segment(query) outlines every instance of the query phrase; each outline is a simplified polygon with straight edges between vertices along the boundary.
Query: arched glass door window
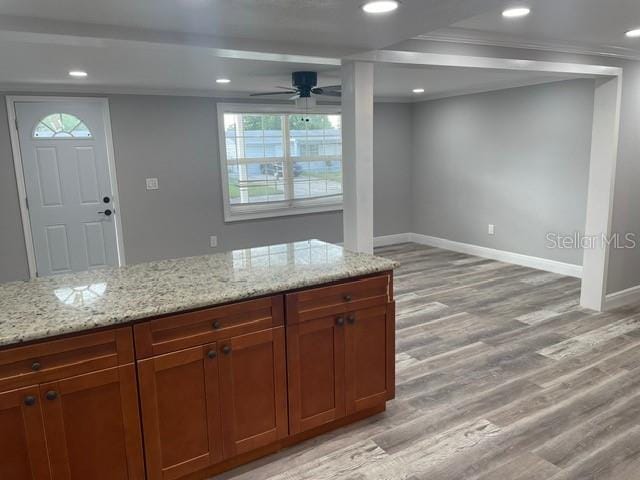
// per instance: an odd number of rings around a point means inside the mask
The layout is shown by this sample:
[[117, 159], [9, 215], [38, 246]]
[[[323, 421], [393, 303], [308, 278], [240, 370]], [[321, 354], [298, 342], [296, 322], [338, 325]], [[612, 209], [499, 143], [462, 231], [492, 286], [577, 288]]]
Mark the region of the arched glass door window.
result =
[[38, 122], [33, 132], [33, 138], [74, 138], [83, 139], [92, 138], [92, 133], [83, 121], [71, 114], [65, 113], [54, 113], [45, 117]]

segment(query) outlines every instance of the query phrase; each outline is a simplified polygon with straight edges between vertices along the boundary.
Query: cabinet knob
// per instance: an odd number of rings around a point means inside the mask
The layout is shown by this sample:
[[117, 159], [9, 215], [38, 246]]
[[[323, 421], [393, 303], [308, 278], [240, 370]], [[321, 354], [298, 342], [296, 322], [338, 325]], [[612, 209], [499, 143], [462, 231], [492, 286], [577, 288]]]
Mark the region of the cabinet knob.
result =
[[232, 351], [231, 346], [227, 345], [225, 345], [222, 349], [222, 351], [225, 355], [229, 355], [231, 352]]
[[52, 391], [48, 391], [45, 396], [47, 400], [52, 401], [57, 399], [58, 397], [58, 392], [51, 390]]
[[36, 361], [32, 363], [31, 368], [32, 371], [39, 371], [41, 368], [41, 363], [37, 361]]
[[349, 315], [347, 319], [348, 323], [352, 325], [355, 324], [356, 320], [356, 319], [355, 315]]
[[212, 323], [212, 328], [214, 329], [218, 329], [222, 326], [221, 325], [220, 321], [217, 320]]
[[345, 322], [344, 317], [338, 317], [336, 320], [336, 324], [339, 326], [343, 326]]
[[217, 356], [217, 352], [213, 349], [208, 351], [207, 355], [209, 359], [213, 359]]
[[344, 294], [344, 298], [343, 296], [344, 301], [349, 302], [352, 300], [352, 296], [348, 294], [346, 294], [345, 296]]
[[26, 397], [25, 396], [24, 403], [27, 406], [31, 406], [35, 405], [36, 401], [36, 397], [31, 395], [30, 395]]

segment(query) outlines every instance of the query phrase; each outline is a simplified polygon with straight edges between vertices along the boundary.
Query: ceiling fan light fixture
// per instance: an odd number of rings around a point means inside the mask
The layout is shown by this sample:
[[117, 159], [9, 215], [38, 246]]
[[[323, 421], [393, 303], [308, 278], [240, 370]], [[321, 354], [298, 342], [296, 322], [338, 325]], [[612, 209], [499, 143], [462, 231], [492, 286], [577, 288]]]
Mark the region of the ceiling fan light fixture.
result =
[[628, 31], [625, 33], [626, 37], [631, 38], [640, 38], [640, 28], [636, 28]]
[[519, 18], [524, 17], [530, 14], [531, 10], [527, 7], [515, 7], [506, 9], [502, 13], [503, 18]]
[[365, 3], [361, 8], [364, 12], [372, 14], [380, 14], [389, 13], [395, 11], [399, 6], [399, 2], [395, 0], [376, 0]]

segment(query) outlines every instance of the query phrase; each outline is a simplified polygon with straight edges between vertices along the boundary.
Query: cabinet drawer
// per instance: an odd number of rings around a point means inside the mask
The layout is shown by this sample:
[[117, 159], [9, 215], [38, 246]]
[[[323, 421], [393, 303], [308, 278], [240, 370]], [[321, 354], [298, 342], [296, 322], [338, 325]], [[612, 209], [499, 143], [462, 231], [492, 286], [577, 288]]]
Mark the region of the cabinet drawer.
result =
[[266, 329], [284, 324], [282, 295], [254, 300], [164, 317], [141, 323], [134, 326], [134, 333], [137, 358], [146, 358], [212, 342], [222, 339]]
[[61, 379], [93, 371], [127, 364], [133, 362], [133, 348], [132, 331], [130, 327], [125, 327], [105, 331], [87, 334], [7, 349], [0, 352], [0, 389], [17, 388], [23, 386]]
[[286, 295], [287, 309], [287, 324], [293, 324], [354, 310], [385, 304], [392, 300], [391, 281], [390, 273], [356, 281], [352, 281], [330, 286], [306, 290]]

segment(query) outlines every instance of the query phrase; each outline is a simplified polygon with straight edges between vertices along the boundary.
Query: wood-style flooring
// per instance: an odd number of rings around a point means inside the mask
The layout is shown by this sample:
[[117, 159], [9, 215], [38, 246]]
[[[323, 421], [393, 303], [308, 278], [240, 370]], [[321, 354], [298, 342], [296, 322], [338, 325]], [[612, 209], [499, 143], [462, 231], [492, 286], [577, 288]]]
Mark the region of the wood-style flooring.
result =
[[578, 307], [579, 281], [572, 278], [429, 247], [405, 244], [378, 249], [375, 253], [401, 262], [394, 281], [397, 306], [397, 398], [388, 404], [387, 412], [309, 441], [227, 473], [218, 478], [250, 480], [367, 480], [371, 479], [408, 480], [584, 480], [589, 479], [640, 480], [640, 305], [601, 314]]

